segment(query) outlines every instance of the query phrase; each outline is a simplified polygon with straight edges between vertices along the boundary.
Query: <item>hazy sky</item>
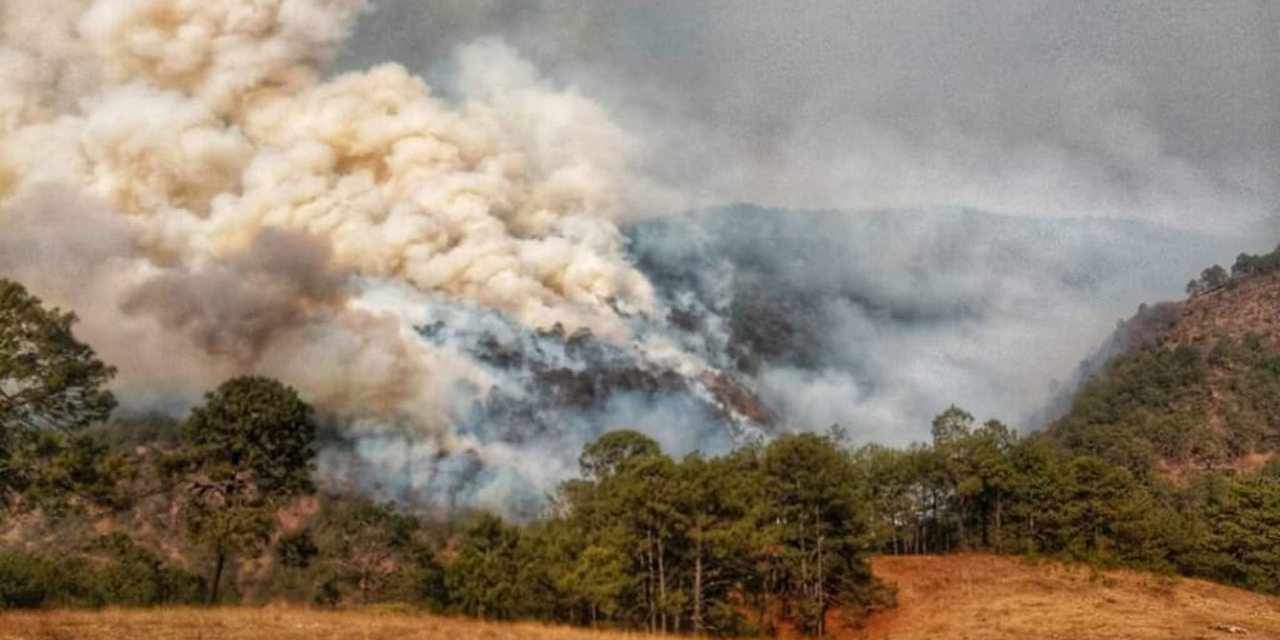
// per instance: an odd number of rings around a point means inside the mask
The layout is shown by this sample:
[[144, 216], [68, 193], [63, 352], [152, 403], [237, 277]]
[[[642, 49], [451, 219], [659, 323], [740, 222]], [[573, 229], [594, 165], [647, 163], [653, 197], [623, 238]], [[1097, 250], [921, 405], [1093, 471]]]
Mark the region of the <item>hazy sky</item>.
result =
[[1280, 3], [1265, 0], [1117, 2], [1024, 0], [987, 2], [802, 0], [795, 1], [727, 0], [660, 2], [533, 0], [381, 0], [346, 46], [340, 65], [348, 68], [391, 59], [447, 80], [449, 52], [478, 38], [497, 38], [514, 47], [550, 77], [606, 104], [614, 116], [649, 146], [647, 173], [676, 188], [682, 198], [655, 202], [655, 210], [737, 200], [787, 207], [865, 208], [922, 204], [961, 204], [1015, 213], [1137, 216], [1194, 228], [1277, 232], [1274, 220], [1280, 208]]

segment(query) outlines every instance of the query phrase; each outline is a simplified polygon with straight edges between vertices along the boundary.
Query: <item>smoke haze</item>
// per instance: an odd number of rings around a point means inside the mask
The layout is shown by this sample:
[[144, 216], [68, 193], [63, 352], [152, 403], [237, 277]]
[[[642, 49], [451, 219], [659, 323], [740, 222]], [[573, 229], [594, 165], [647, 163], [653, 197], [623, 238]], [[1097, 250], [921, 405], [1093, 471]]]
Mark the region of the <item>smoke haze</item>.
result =
[[[745, 438], [842, 422], [862, 441], [904, 442], [927, 433], [927, 416], [955, 401], [1017, 423], [1034, 415], [1078, 362], [1141, 300], [1172, 295], [1205, 262], [1273, 244], [1280, 191], [1279, 11], [1266, 2], [1098, 4], [804, 3], [691, 3], [297, 0], [211, 3], [192, 0], [0, 0], [0, 274], [81, 315], [80, 334], [121, 372], [116, 384], [126, 412], [183, 412], [226, 377], [248, 373], [279, 377], [323, 411], [328, 440], [320, 461], [323, 478], [423, 506], [535, 510], [545, 491], [574, 474], [577, 449], [607, 428], [636, 426], [675, 452], [722, 450]], [[743, 329], [743, 318], [781, 323], [784, 346]], [[712, 207], [742, 200], [771, 208]]]
[[905, 2], [813, 0], [786, 3], [728, 0], [682, 3], [465, 0], [390, 0], [381, 3], [343, 50], [345, 65], [392, 57], [424, 70], [457, 45], [479, 36], [501, 36], [555, 75], [602, 99], [627, 123], [635, 122], [654, 148], [654, 164], [699, 204], [743, 201], [779, 207], [852, 209], [953, 204], [1017, 214], [1139, 216], [1175, 225], [1275, 231], [1280, 176], [1280, 6], [1265, 0], [1104, 2], [999, 1], [978, 4], [923, 0]]

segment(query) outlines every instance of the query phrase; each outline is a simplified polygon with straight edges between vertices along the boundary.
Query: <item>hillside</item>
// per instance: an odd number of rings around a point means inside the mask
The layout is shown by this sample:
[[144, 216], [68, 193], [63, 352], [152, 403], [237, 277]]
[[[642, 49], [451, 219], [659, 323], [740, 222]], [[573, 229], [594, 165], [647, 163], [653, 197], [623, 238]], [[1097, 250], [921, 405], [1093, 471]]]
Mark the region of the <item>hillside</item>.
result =
[[[342, 610], [384, 606], [485, 619], [680, 633], [697, 630], [722, 637], [835, 633], [892, 604], [892, 593], [871, 571], [872, 555], [985, 552], [1061, 559], [1204, 578], [1280, 595], [1280, 465], [1267, 461], [1280, 435], [1280, 349], [1266, 318], [1275, 305], [1275, 269], [1222, 277], [1218, 267], [1186, 303], [1146, 308], [1117, 335], [1126, 348], [1082, 388], [1071, 409], [1049, 432], [1022, 436], [998, 420], [983, 421], [954, 405], [930, 421], [931, 441], [899, 449], [881, 446], [852, 447], [843, 432], [786, 434], [719, 455], [683, 456], [638, 430], [610, 431], [580, 447], [578, 479], [560, 485], [546, 518], [511, 522], [488, 514], [429, 514], [369, 499], [358, 484], [344, 488], [315, 477], [322, 424], [296, 390], [270, 377], [235, 377], [210, 392], [185, 422], [158, 429], [107, 419], [110, 406], [79, 412], [86, 391], [43, 380], [40, 368], [17, 369], [13, 388], [52, 389], [40, 397], [64, 413], [22, 408], [0, 431], [11, 443], [0, 482], [9, 509], [0, 522], [0, 608], [47, 609], [288, 603]], [[8, 305], [30, 320], [7, 325], [21, 349], [70, 360], [48, 368], [111, 371], [67, 331], [72, 317], [48, 309], [12, 282]], [[615, 360], [586, 334], [547, 339], [606, 364]], [[554, 376], [571, 396], [595, 397], [596, 379]], [[615, 378], [658, 389], [663, 376], [632, 375], [624, 358]], [[497, 345], [494, 360], [530, 362]], [[1049, 591], [1079, 592], [1080, 584], [1050, 583]], [[69, 427], [42, 430], [31, 415]], [[464, 483], [484, 467], [455, 469]]]
[[1098, 369], [1083, 385], [1064, 416], [1050, 430], [1074, 449], [1095, 453], [1132, 467], [1154, 461], [1166, 475], [1181, 476], [1194, 470], [1228, 469], [1256, 470], [1275, 458], [1280, 446], [1280, 310], [1280, 272], [1243, 273], [1227, 278], [1221, 268], [1206, 270], [1202, 280], [1192, 284], [1193, 295], [1186, 300], [1143, 307], [1135, 317], [1123, 324], [1091, 366]]
[[1169, 348], [1184, 344], [1211, 344], [1223, 337], [1240, 339], [1250, 334], [1280, 335], [1280, 273], [1268, 273], [1233, 281], [1217, 289], [1192, 297], [1178, 306], [1178, 314], [1160, 335], [1162, 346]]
[[[898, 584], [899, 607], [872, 617], [863, 630], [839, 629], [832, 637], [883, 640], [947, 639], [952, 640], [1119, 640], [1227, 638], [1226, 627], [1243, 628], [1254, 638], [1280, 637], [1280, 600], [1197, 580], [1180, 580], [1128, 571], [1099, 572], [1079, 566], [1050, 563], [1031, 564], [1017, 559], [985, 555], [880, 557], [872, 563], [879, 576]], [[0, 640], [50, 640], [69, 637], [78, 640], [190, 640], [212, 636], [224, 640], [333, 640], [356, 637], [371, 640], [576, 640], [607, 640], [638, 637], [630, 634], [527, 624], [498, 625], [429, 616], [370, 611], [325, 612], [303, 609], [270, 607], [263, 609], [167, 609], [144, 611], [0, 613]]]

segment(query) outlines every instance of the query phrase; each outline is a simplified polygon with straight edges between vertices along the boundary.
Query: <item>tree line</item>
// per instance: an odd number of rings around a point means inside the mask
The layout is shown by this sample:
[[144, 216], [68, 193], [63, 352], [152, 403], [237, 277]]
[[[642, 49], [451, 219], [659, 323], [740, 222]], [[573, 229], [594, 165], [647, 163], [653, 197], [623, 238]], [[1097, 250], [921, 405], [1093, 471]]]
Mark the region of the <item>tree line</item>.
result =
[[[48, 529], [64, 529], [63, 543], [0, 550], [0, 606], [209, 603], [282, 597], [326, 605], [399, 600], [488, 619], [525, 618], [672, 633], [743, 635], [774, 629], [782, 620], [821, 636], [832, 609], [863, 610], [887, 600], [865, 559], [873, 541], [852, 458], [830, 438], [799, 434], [744, 448], [724, 457], [670, 459], [653, 440], [633, 431], [609, 432], [581, 452], [582, 478], [559, 487], [546, 517], [517, 526], [482, 513], [460, 522], [430, 522], [354, 495], [318, 495], [312, 481], [316, 429], [312, 410], [291, 388], [268, 378], [237, 377], [212, 390], [181, 425], [153, 440], [136, 437], [133, 424], [104, 424], [116, 402], [104, 388], [115, 372], [72, 335], [74, 315], [47, 308], [15, 282], [0, 288], [0, 495], [13, 522], [34, 516]], [[147, 519], [145, 526], [173, 524], [184, 548], [166, 559], [157, 542], [128, 530], [93, 536], [83, 524], [112, 514]], [[308, 498], [320, 505], [293, 527], [284, 527], [281, 516]], [[251, 595], [243, 593], [246, 562], [262, 565]]]
[[1072, 448], [1052, 432], [1020, 437], [995, 420], [976, 426], [970, 414], [953, 407], [933, 421], [933, 442], [900, 450], [870, 445], [853, 452], [874, 516], [874, 530], [879, 552], [889, 554], [940, 553], [978, 549], [1000, 553], [1071, 559], [1106, 567], [1125, 567], [1202, 577], [1266, 592], [1280, 593], [1280, 549], [1274, 538], [1280, 524], [1280, 461], [1273, 461], [1256, 471], [1206, 471], [1175, 479], [1157, 472], [1155, 465], [1134, 469], [1121, 463], [1130, 452], [1108, 459], [1111, 452]]
[[[1120, 358], [1083, 388], [1071, 412], [1051, 430], [1023, 437], [997, 420], [980, 423], [965, 410], [952, 406], [932, 421], [930, 441], [899, 449], [875, 445], [853, 448], [838, 427], [824, 435], [796, 434], [750, 443], [724, 455], [672, 458], [648, 437], [633, 431], [611, 431], [582, 449], [580, 478], [558, 486], [543, 517], [516, 524], [482, 513], [441, 522], [354, 495], [318, 492], [312, 481], [316, 432], [313, 411], [290, 387], [265, 378], [233, 378], [217, 388], [181, 424], [109, 421], [114, 399], [103, 389], [114, 373], [70, 333], [75, 316], [48, 309], [14, 283], [0, 282], [0, 490], [4, 506], [0, 527], [43, 527], [38, 544], [0, 546], [0, 607], [134, 605], [291, 601], [330, 606], [394, 602], [493, 620], [523, 619], [674, 634], [739, 636], [771, 634], [788, 625], [816, 637], [893, 601], [893, 587], [876, 581], [867, 560], [871, 554], [935, 554], [973, 550], [1070, 559], [1203, 577], [1280, 594], [1280, 462], [1253, 471], [1207, 468], [1176, 478], [1160, 470], [1161, 461], [1195, 455], [1185, 442], [1178, 405], [1204, 376], [1204, 356], [1183, 352], [1138, 353]], [[1261, 343], [1245, 341], [1222, 347], [1251, 368], [1240, 392], [1264, 409], [1280, 399], [1280, 368]], [[92, 525], [108, 515], [123, 524], [103, 536]], [[143, 531], [159, 528], [175, 537], [167, 547]], [[1269, 442], [1265, 423], [1249, 447]]]
[[1215, 291], [1224, 287], [1244, 280], [1251, 277], [1273, 273], [1280, 270], [1280, 246], [1270, 253], [1257, 255], [1245, 253], [1241, 253], [1229, 271], [1217, 263], [1203, 270], [1198, 278], [1192, 280], [1187, 284], [1186, 293], [1192, 297]]
[[665, 455], [654, 441], [634, 431], [616, 431], [586, 446], [581, 457], [582, 478], [563, 485], [547, 518], [516, 528], [486, 517], [464, 533], [448, 573], [451, 595], [467, 614], [485, 618], [533, 618], [593, 626], [604, 624], [659, 633], [750, 635], [775, 631], [783, 620], [812, 635], [824, 635], [832, 610], [839, 608], [854, 620], [865, 610], [891, 602], [891, 593], [872, 577], [866, 556], [874, 544], [853, 458], [830, 437], [795, 434], [712, 458], [694, 454], [677, 461]]

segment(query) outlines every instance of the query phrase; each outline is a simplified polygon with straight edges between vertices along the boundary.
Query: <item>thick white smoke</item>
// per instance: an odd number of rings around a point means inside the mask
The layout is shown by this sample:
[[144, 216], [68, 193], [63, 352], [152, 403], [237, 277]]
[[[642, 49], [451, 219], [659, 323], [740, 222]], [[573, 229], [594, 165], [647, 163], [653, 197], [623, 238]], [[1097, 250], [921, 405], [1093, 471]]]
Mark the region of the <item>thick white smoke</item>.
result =
[[475, 44], [457, 54], [457, 99], [438, 99], [426, 82], [395, 63], [325, 79], [323, 66], [365, 5], [364, 0], [61, 0], [50, 2], [4, 1], [0, 15], [0, 276], [17, 278], [44, 298], [80, 312], [84, 336], [121, 371], [119, 386], [126, 403], [180, 409], [227, 375], [258, 373], [282, 378], [340, 422], [345, 435], [376, 437], [356, 449], [376, 465], [390, 455], [376, 444], [404, 438], [426, 454], [412, 455], [416, 473], [431, 476], [433, 460], [461, 451], [515, 468], [535, 468], [540, 454], [468, 440], [451, 425], [495, 383], [492, 371], [446, 345], [424, 341], [416, 328], [432, 319], [431, 305], [442, 300], [512, 317], [530, 329], [586, 329], [624, 347], [638, 341], [630, 323], [658, 311], [650, 283], [625, 260], [616, 218], [627, 213], [625, 180], [636, 144], [589, 99], [548, 85], [510, 49], [494, 42]]
[[[450, 506], [536, 507], [554, 483], [573, 474], [579, 447], [604, 429], [630, 426], [648, 432], [672, 452], [722, 449], [762, 428], [822, 429], [841, 421], [859, 438], [899, 443], [926, 435], [929, 417], [952, 402], [1020, 424], [1052, 394], [1051, 387], [1140, 301], [1175, 292], [1198, 268], [1248, 246], [1231, 231], [1209, 236], [1102, 219], [998, 217], [943, 208], [875, 214], [727, 210], [641, 221], [634, 218], [710, 199], [820, 201], [856, 190], [841, 206], [938, 200], [975, 206], [1098, 214], [1133, 206], [1139, 216], [1163, 221], [1170, 201], [1187, 210], [1255, 211], [1203, 187], [1207, 174], [1160, 150], [1144, 122], [1110, 118], [1110, 103], [1068, 110], [1065, 143], [1043, 146], [1041, 115], [1060, 89], [993, 93], [982, 83], [977, 133], [958, 135], [931, 112], [954, 104], [930, 91], [862, 90], [844, 75], [879, 77], [837, 56], [813, 66], [804, 47], [761, 47], [749, 37], [750, 56], [698, 49], [719, 30], [633, 39], [672, 57], [652, 79], [635, 72], [581, 75], [629, 79], [618, 104], [630, 104], [633, 90], [707, 126], [645, 128], [646, 141], [629, 136], [594, 100], [558, 87], [500, 41], [482, 40], [455, 50], [447, 65], [435, 65], [443, 92], [399, 64], [375, 64], [357, 41], [338, 76], [328, 67], [368, 0], [0, 0], [0, 274], [81, 315], [80, 334], [122, 373], [116, 383], [126, 410], [182, 413], [227, 377], [253, 372], [296, 386], [325, 416], [321, 477], [389, 497]], [[933, 143], [876, 144], [877, 136], [840, 136], [862, 125], [795, 102], [790, 82], [816, 82], [791, 70], [829, 65], [842, 74], [818, 88], [889, 100], [871, 111], [903, 117], [885, 130], [915, 130]], [[557, 6], [513, 39], [536, 56], [581, 3], [537, 2], [511, 15]], [[604, 24], [685, 25], [704, 8], [672, 9], [656, 21], [612, 21], [617, 7], [604, 3], [580, 24], [578, 36], [613, 37]], [[398, 36], [444, 30], [414, 22], [437, 5], [386, 0], [381, 20], [413, 25]], [[841, 113], [866, 114], [857, 98], [819, 92]], [[913, 37], [897, 59], [910, 67], [934, 39]], [[745, 64], [753, 55], [794, 56], [795, 65]], [[683, 186], [677, 194], [652, 185], [653, 174]], [[749, 15], [725, 4], [716, 21]], [[1101, 163], [1087, 149], [1105, 131]], [[1028, 130], [1031, 142], [995, 143]], [[723, 371], [750, 378], [754, 394]]]

